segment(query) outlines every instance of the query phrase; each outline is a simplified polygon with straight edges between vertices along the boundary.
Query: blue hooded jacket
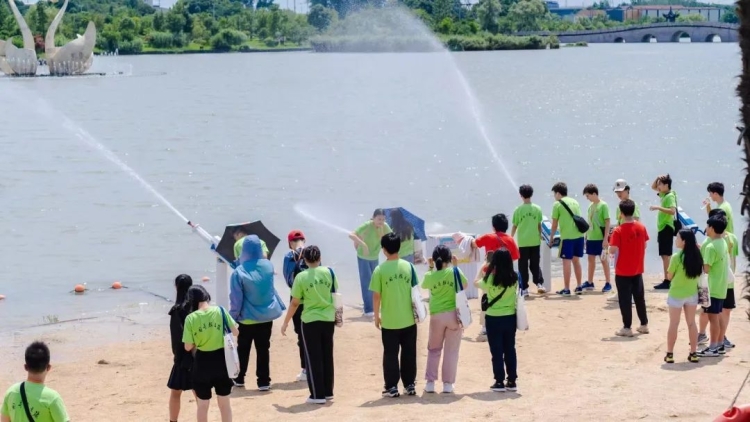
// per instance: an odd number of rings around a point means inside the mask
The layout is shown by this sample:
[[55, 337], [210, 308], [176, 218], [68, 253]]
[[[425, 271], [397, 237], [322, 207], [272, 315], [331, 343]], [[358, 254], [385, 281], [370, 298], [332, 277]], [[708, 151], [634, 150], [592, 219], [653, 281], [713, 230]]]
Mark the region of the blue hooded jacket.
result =
[[270, 261], [264, 258], [260, 241], [256, 235], [249, 235], [244, 240], [238, 266], [232, 274], [230, 281], [230, 314], [235, 321], [251, 320], [259, 322], [267, 322], [272, 321], [280, 317], [286, 308], [276, 292], [274, 285], [274, 270]]

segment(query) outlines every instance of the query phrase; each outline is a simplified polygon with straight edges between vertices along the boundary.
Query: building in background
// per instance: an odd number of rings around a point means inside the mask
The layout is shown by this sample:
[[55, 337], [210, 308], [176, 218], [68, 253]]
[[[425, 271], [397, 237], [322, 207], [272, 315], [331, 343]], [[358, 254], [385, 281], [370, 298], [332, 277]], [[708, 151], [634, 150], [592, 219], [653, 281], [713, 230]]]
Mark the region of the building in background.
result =
[[572, 21], [574, 22], [582, 18], [591, 18], [606, 15], [610, 20], [623, 22], [631, 20], [636, 21], [646, 18], [663, 18], [667, 19], [675, 14], [681, 16], [696, 15], [700, 15], [708, 22], [721, 22], [722, 15], [726, 12], [723, 9], [714, 7], [687, 7], [679, 5], [659, 5], [637, 6], [627, 6], [615, 8], [601, 9], [569, 8], [550, 7], [549, 3], [559, 4], [556, 2], [547, 2], [550, 13], [558, 16], [564, 20]]

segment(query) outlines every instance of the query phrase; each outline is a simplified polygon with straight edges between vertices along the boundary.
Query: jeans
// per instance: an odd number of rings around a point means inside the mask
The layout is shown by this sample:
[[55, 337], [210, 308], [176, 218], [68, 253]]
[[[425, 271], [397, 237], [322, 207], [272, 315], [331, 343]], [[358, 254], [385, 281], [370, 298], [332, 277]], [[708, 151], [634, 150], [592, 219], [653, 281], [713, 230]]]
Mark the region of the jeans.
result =
[[372, 293], [369, 289], [372, 275], [375, 269], [379, 263], [379, 259], [372, 260], [368, 260], [358, 257], [358, 267], [361, 291], [364, 308], [364, 313], [373, 313], [373, 302]]
[[239, 381], [244, 383], [245, 376], [248, 368], [250, 355], [253, 343], [255, 344], [256, 352], [256, 367], [257, 387], [269, 386], [271, 381], [270, 376], [270, 341], [273, 323], [270, 322], [255, 324], [238, 324], [239, 335], [237, 341], [237, 349], [240, 362], [240, 372], [237, 378]]
[[615, 275], [615, 281], [618, 294], [618, 299], [624, 328], [631, 328], [632, 322], [632, 306], [631, 299], [635, 303], [636, 309], [641, 325], [647, 325], [648, 321], [645, 300], [645, 293], [642, 275], [628, 276]]
[[496, 382], [500, 383], [504, 382], [507, 373], [507, 379], [514, 382], [517, 378], [517, 355], [515, 346], [516, 328], [516, 314], [512, 315], [495, 317], [497, 316], [485, 316], [487, 337], [492, 357], [492, 364], [494, 377]]
[[414, 264], [414, 254], [410, 254], [402, 257], [400, 259], [406, 260], [406, 261], [411, 263]]
[[381, 329], [381, 336], [384, 349], [383, 357], [384, 385], [386, 390], [397, 386], [400, 378], [404, 387], [407, 387], [415, 383], [417, 371], [417, 324], [412, 325], [412, 326], [400, 329]]
[[540, 266], [540, 246], [533, 246], [529, 247], [519, 247], [520, 257], [518, 263], [518, 267], [521, 278], [521, 288], [525, 290], [529, 288], [529, 269], [532, 275], [534, 284], [536, 285], [540, 285], [544, 283], [543, 277]]
[[334, 377], [333, 339], [335, 323], [333, 322], [314, 321], [309, 323], [302, 323], [301, 329], [305, 351], [307, 374], [307, 380], [311, 398], [316, 399], [324, 399], [327, 397], [333, 397]]

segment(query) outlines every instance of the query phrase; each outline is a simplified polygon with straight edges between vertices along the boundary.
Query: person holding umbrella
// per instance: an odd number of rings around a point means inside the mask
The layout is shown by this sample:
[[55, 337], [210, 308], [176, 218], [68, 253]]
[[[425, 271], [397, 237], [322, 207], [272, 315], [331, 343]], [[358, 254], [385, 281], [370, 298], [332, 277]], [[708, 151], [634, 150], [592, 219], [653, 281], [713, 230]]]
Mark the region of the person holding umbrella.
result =
[[399, 236], [400, 242], [399, 259], [402, 259], [411, 263], [414, 264], [415, 240], [415, 235], [414, 228], [404, 217], [402, 211], [398, 208], [397, 208], [390, 211], [390, 216], [391, 226], [395, 234]]
[[374, 211], [371, 219], [360, 226], [355, 230], [349, 234], [349, 238], [354, 242], [354, 246], [357, 250], [359, 275], [361, 291], [364, 307], [363, 313], [367, 317], [374, 317], [372, 292], [369, 290], [372, 274], [379, 263], [380, 244], [381, 239], [384, 235], [392, 232], [390, 226], [386, 223], [385, 213], [383, 209], [378, 208]]
[[[243, 246], [243, 242], [246, 236], [250, 234], [246, 229], [246, 228], [240, 225], [234, 229], [233, 236], [235, 241], [233, 249], [234, 253], [234, 259], [239, 260], [242, 250]], [[264, 254], [264, 257], [268, 257], [269, 252], [268, 248], [266, 244], [263, 240], [260, 240], [261, 247]]]

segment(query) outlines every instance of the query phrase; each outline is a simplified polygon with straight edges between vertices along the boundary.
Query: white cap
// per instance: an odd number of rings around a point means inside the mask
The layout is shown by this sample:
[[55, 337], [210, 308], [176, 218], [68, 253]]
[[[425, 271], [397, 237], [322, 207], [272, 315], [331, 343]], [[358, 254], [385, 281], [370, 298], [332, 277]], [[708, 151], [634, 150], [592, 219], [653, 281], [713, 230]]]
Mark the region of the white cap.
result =
[[615, 183], [613, 190], [613, 191], [618, 192], [624, 191], [628, 186], [627, 182], [623, 179], [618, 179]]

